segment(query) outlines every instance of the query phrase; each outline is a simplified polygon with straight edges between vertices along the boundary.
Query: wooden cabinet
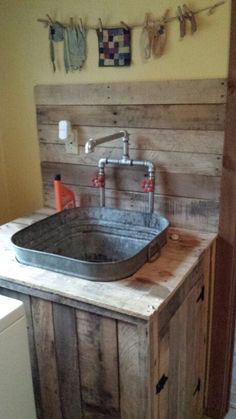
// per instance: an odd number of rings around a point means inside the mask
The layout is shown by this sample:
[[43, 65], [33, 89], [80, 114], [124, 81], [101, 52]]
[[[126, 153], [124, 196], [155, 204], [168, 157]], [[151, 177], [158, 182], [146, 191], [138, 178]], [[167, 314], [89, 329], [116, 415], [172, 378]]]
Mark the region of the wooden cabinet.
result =
[[[0, 227], [0, 240], [2, 244], [0, 255], [0, 293], [24, 301], [27, 319], [33, 381], [38, 419], [195, 419], [202, 418], [207, 379], [208, 330], [210, 321], [210, 308], [209, 297], [212, 293], [214, 246], [215, 235], [179, 229], [169, 230], [170, 239], [162, 250], [161, 257], [152, 263], [146, 264], [131, 277], [119, 281], [96, 283], [19, 264], [15, 259], [10, 242], [11, 235], [22, 227], [22, 220]], [[178, 235], [178, 240], [171, 240], [173, 232]]]
[[208, 251], [202, 259], [168, 301], [145, 321], [127, 316], [123, 318], [115, 312], [109, 317], [80, 309], [79, 304], [74, 307], [39, 297], [29, 296], [2, 288], [1, 293], [21, 299], [25, 302], [27, 311], [34, 383], [38, 414], [39, 419], [77, 419], [81, 418], [92, 419], [195, 419], [203, 417], [203, 404], [205, 384], [207, 329], [207, 309], [210, 260]]
[[202, 279], [195, 285], [171, 319], [163, 328], [159, 334], [159, 348], [160, 378], [163, 384], [159, 389], [159, 419], [169, 419], [177, 417], [180, 419], [194, 419], [201, 418], [203, 414], [203, 403], [205, 384], [206, 346], [207, 338], [206, 334], [205, 311], [205, 287]]

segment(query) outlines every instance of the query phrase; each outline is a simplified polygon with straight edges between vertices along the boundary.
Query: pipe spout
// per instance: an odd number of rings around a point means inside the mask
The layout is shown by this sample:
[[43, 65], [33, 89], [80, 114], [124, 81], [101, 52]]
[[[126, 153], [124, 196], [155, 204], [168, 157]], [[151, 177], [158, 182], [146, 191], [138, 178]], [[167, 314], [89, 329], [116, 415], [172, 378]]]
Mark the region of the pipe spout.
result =
[[94, 151], [95, 147], [98, 145], [114, 140], [123, 138], [123, 140], [125, 144], [125, 151], [127, 155], [128, 151], [127, 144], [129, 139], [129, 135], [127, 131], [125, 130], [97, 139], [90, 138], [86, 143], [85, 146], [85, 153], [88, 154]]

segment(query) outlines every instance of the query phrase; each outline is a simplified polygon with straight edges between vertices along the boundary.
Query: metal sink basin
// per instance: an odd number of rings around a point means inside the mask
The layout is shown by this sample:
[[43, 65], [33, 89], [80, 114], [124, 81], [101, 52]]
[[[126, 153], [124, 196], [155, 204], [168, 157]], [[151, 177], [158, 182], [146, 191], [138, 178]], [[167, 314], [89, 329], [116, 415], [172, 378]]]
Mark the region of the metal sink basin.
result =
[[111, 281], [130, 276], [140, 268], [147, 261], [152, 262], [159, 256], [161, 247], [166, 244], [168, 221], [156, 214], [97, 207], [77, 208], [62, 211], [35, 223], [14, 234], [12, 238], [17, 260], [22, 263], [95, 281]]

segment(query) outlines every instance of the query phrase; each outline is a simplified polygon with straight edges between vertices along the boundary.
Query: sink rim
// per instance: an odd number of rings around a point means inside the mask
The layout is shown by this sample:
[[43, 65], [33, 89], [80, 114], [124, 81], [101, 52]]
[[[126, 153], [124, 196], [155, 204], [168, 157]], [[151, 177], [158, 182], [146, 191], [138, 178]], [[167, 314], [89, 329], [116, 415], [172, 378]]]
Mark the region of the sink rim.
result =
[[[118, 280], [130, 276], [142, 266], [147, 260], [147, 250], [157, 243], [160, 249], [166, 243], [167, 237], [166, 231], [170, 223], [164, 218], [155, 213], [153, 214], [143, 212], [112, 208], [90, 207], [78, 207], [63, 211], [49, 216], [30, 225], [15, 233], [11, 238], [15, 250], [16, 258], [19, 263], [42, 268], [47, 270], [59, 272], [64, 274], [94, 281], [109, 281]], [[104, 223], [104, 216], [106, 213], [124, 215], [135, 218], [137, 216], [140, 222], [143, 221], [148, 224], [152, 223], [152, 226], [132, 224], [133, 229], [139, 227], [143, 230], [152, 231], [153, 235], [156, 229], [153, 224], [154, 222], [162, 224], [162, 230], [150, 240], [144, 239], [149, 242], [143, 245], [139, 251], [130, 256], [114, 261], [107, 261], [97, 262], [84, 260], [49, 252], [47, 251], [34, 249], [17, 244], [17, 238], [30, 231], [33, 236], [37, 230], [37, 227], [58, 219], [60, 222], [60, 217], [65, 218], [63, 226], [67, 227], [66, 222], [67, 215], [80, 214], [80, 211], [83, 217], [83, 214], [97, 213], [103, 216], [97, 220], [92, 217], [87, 220], [87, 225], [91, 220], [96, 227], [100, 225], [95, 223], [101, 221]], [[91, 275], [86, 274], [86, 268], [99, 271], [96, 275], [91, 273]], [[51, 265], [46, 259], [53, 258], [56, 263]], [[103, 269], [109, 271], [108, 275], [99, 273]], [[122, 224], [130, 227], [130, 230], [132, 230], [130, 223], [123, 222]], [[134, 268], [128, 269], [127, 264], [130, 264]], [[136, 258], [137, 269], [133, 266]], [[76, 266], [71, 269], [71, 265], [81, 265], [76, 268]], [[75, 221], [72, 216], [71, 224]], [[109, 221], [105, 220], [109, 228]], [[83, 271], [78, 272], [80, 267]], [[116, 271], [113, 275], [111, 271]], [[52, 225], [51, 231], [54, 230]], [[121, 267], [123, 263], [124, 269]], [[117, 269], [119, 272], [117, 275]]]

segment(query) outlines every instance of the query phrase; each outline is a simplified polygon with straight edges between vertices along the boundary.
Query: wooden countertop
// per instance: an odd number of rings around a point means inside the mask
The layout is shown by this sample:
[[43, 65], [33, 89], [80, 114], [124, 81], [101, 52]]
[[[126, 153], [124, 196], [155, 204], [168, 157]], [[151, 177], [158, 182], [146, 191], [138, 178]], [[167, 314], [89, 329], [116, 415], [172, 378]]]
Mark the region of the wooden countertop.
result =
[[[126, 279], [110, 282], [95, 282], [44, 270], [39, 268], [23, 265], [16, 261], [10, 238], [15, 232], [48, 215], [52, 214], [52, 210], [45, 208], [27, 216], [17, 219], [0, 227], [0, 286], [17, 290], [19, 286], [23, 287], [25, 293], [34, 295], [35, 290], [40, 291], [43, 299], [43, 293], [48, 293], [91, 305], [111, 311], [146, 320], [164, 303], [169, 300], [170, 296], [177, 290], [191, 271], [198, 263], [203, 253], [212, 243], [217, 236], [212, 233], [204, 233], [190, 230], [176, 229], [170, 228], [168, 232], [168, 242], [162, 250], [160, 258], [152, 263], [147, 263], [133, 275]], [[179, 238], [177, 241], [170, 239], [173, 233], [179, 234]]]

